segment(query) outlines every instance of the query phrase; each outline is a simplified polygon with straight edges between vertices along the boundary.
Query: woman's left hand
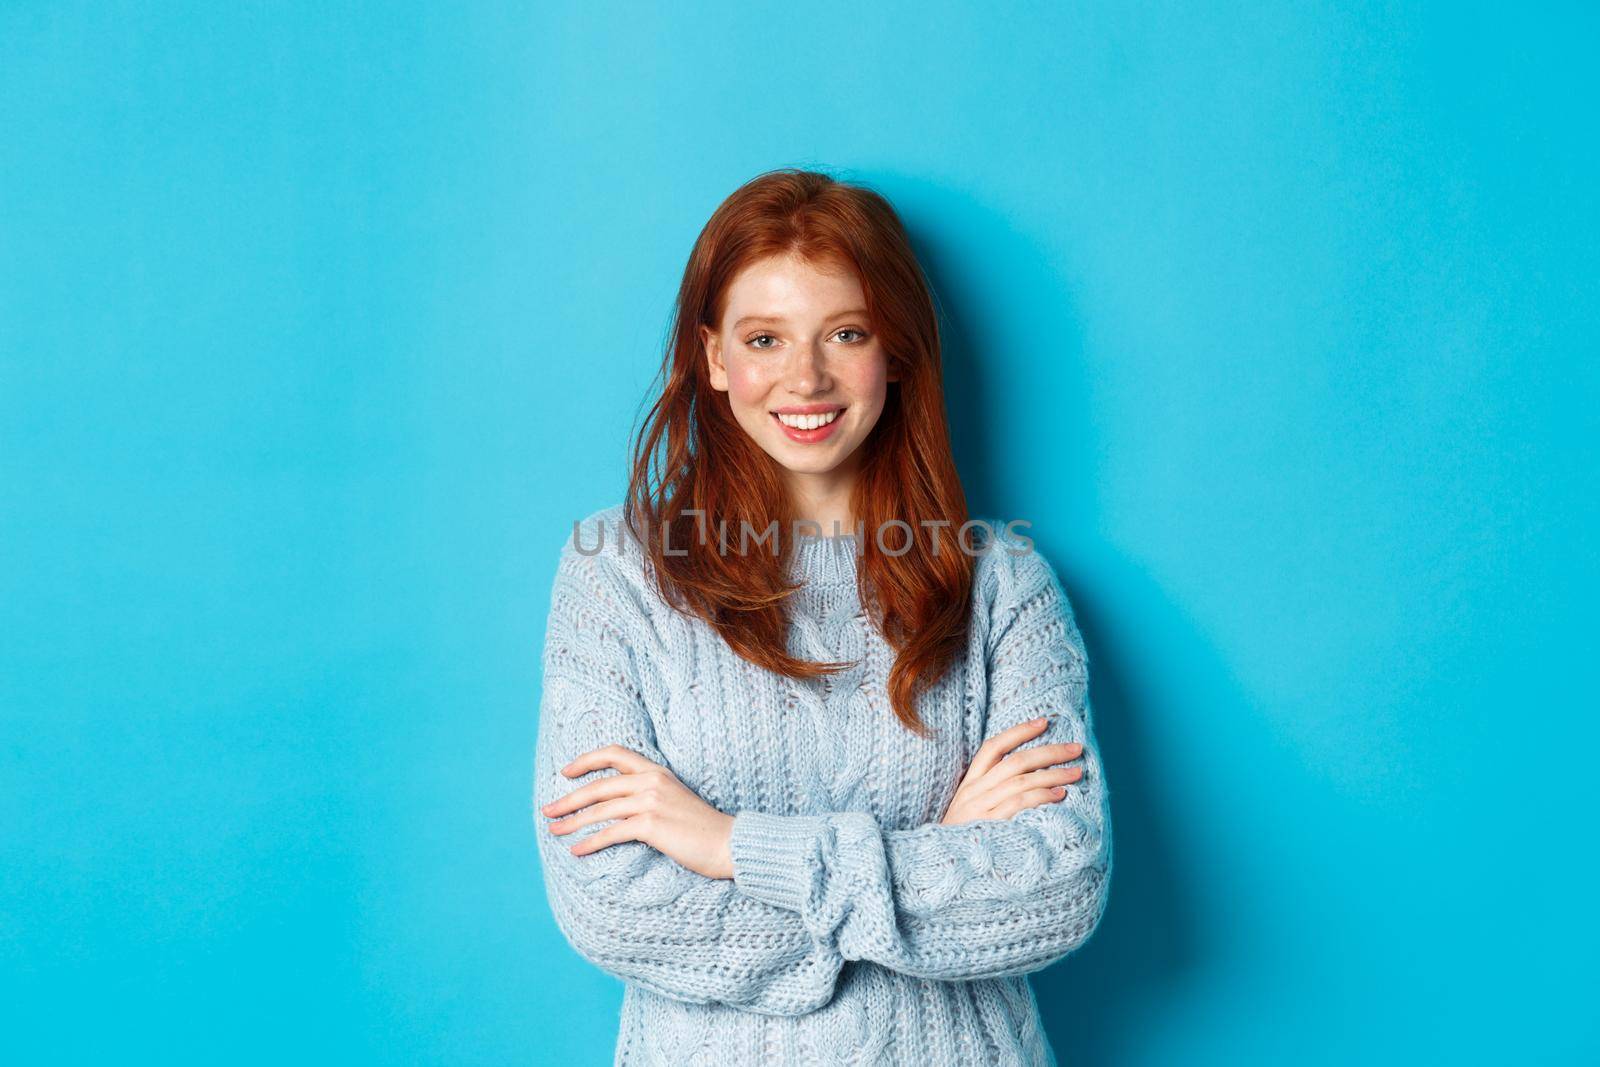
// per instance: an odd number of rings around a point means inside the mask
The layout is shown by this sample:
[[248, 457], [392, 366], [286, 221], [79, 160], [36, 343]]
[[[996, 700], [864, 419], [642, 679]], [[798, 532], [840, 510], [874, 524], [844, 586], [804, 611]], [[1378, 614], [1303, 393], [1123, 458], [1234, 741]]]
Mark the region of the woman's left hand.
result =
[[602, 767], [615, 767], [620, 773], [590, 783], [542, 807], [541, 812], [549, 817], [568, 816], [550, 824], [550, 832], [563, 835], [593, 823], [616, 818], [620, 821], [582, 839], [569, 848], [574, 855], [584, 855], [616, 843], [633, 840], [649, 845], [687, 868], [710, 878], [733, 878], [730, 842], [734, 818], [711, 807], [667, 769], [620, 745], [611, 745], [582, 754], [561, 770], [568, 777], [576, 777]]

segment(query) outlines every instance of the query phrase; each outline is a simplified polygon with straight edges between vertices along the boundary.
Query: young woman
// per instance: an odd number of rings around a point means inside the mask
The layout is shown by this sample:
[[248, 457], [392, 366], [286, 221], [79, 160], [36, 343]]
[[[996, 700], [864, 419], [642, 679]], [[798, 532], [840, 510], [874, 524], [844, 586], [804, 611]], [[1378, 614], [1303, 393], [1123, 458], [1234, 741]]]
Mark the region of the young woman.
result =
[[560, 555], [546, 640], [536, 768], [541, 860], [554, 918], [576, 951], [626, 983], [615, 1063], [711, 1065], [1054, 1064], [1027, 975], [1073, 952], [1093, 933], [1106, 903], [1112, 861], [1108, 798], [1088, 706], [1085, 650], [1057, 575], [1013, 525], [969, 520], [948, 441], [934, 303], [896, 213], [879, 194], [816, 173], [785, 169], [749, 181], [718, 208], [696, 242], [682, 282], [662, 390], [638, 436], [627, 499], [578, 523]]

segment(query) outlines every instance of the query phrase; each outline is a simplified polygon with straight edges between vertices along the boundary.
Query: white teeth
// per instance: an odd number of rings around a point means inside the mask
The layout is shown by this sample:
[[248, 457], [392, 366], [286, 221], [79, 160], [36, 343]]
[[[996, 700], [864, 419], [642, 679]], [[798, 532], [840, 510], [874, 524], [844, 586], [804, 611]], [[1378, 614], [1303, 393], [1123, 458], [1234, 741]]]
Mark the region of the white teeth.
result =
[[777, 414], [778, 419], [787, 426], [802, 430], [812, 430], [828, 424], [835, 420], [840, 413], [841, 408], [834, 411], [811, 415]]

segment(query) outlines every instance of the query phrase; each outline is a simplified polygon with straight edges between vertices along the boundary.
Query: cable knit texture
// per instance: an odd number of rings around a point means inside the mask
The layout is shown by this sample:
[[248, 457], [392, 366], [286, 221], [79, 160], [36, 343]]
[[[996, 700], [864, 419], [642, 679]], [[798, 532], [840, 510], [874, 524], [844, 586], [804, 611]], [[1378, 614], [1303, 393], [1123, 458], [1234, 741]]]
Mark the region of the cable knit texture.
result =
[[[977, 560], [967, 651], [917, 704], [934, 737], [919, 739], [894, 718], [885, 688], [893, 654], [861, 607], [856, 590], [857, 540], [853, 535], [799, 538], [789, 568], [806, 583], [794, 598], [789, 650], [808, 659], [856, 662], [844, 673], [809, 682], [785, 678], [738, 658], [712, 628], [664, 603], [617, 504], [588, 517], [562, 547], [544, 649], [534, 797], [543, 874], [555, 922], [578, 953], [626, 983], [614, 1064], [645, 1065], [1055, 1065], [1027, 975], [1060, 959], [1088, 940], [1104, 911], [1112, 866], [1108, 795], [1088, 705], [1085, 649], [1061, 584], [1044, 557], [1004, 529]], [[537, 808], [615, 770], [606, 768], [569, 780], [559, 769], [583, 752], [616, 743], [663, 765], [714, 808], [733, 815], [733, 879], [707, 879], [641, 842], [623, 842], [577, 857], [568, 847], [612, 820], [558, 836]], [[1085, 775], [1062, 798], [1003, 819], [947, 826], [938, 824], [984, 738], [1044, 714], [1053, 715], [1048, 729], [1023, 747], [1079, 741]]]

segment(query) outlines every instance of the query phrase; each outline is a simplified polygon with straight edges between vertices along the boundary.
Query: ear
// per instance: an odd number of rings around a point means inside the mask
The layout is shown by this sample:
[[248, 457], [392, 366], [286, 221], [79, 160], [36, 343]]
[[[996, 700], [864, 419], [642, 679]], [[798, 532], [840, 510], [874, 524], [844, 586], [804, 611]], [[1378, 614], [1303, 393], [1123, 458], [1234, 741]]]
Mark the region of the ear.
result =
[[720, 337], [708, 327], [701, 325], [699, 329], [701, 344], [707, 360], [710, 383], [715, 390], [728, 391], [728, 378], [726, 366], [722, 359]]

